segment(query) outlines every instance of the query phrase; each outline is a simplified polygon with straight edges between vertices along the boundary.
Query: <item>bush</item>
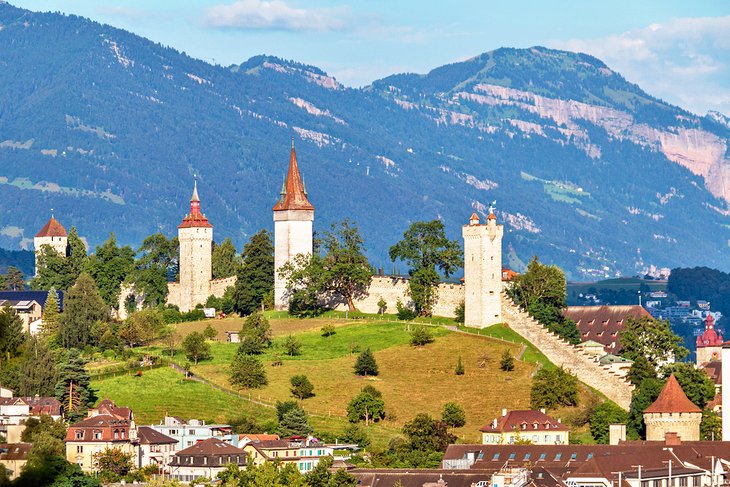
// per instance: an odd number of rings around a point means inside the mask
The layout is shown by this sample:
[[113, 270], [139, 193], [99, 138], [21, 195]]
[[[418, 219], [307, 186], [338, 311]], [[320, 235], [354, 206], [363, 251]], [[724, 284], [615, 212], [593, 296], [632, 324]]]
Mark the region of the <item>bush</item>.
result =
[[455, 370], [455, 374], [458, 375], [464, 375], [465, 371], [461, 356], [459, 354], [457, 364]]
[[284, 346], [286, 352], [290, 357], [297, 356], [301, 354], [301, 347], [302, 349], [301, 343], [297, 338], [290, 334], [286, 339]]
[[455, 316], [454, 320], [458, 323], [462, 324], [465, 323], [465, 303], [463, 300], [456, 306], [455, 311]]
[[326, 324], [328, 325], [324, 325], [321, 329], [322, 335], [324, 337], [328, 337], [334, 335], [336, 332], [334, 325], [330, 324]]
[[515, 366], [514, 358], [511, 353], [510, 349], [506, 349], [502, 355], [500, 363], [500, 370], [509, 372], [514, 370]]
[[414, 328], [411, 333], [410, 344], [413, 346], [421, 346], [425, 345], [434, 341], [433, 335], [427, 330], [425, 326], [420, 326]]
[[403, 305], [403, 303], [399, 300], [396, 302], [397, 316], [398, 319], [404, 321], [411, 321], [416, 318], [417, 314], [414, 310], [412, 310], [408, 307]]

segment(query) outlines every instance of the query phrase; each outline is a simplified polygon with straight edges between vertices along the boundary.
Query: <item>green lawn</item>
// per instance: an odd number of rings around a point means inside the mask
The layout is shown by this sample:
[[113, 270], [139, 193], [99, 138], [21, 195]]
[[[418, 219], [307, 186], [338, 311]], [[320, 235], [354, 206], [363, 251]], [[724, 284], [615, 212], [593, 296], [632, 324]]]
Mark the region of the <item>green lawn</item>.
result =
[[526, 362], [540, 364], [544, 367], [549, 368], [555, 367], [534, 345], [510, 328], [502, 324], [496, 324], [482, 329], [460, 326], [459, 329], [485, 336], [492, 337], [511, 342], [526, 345], [527, 347], [521, 359]]

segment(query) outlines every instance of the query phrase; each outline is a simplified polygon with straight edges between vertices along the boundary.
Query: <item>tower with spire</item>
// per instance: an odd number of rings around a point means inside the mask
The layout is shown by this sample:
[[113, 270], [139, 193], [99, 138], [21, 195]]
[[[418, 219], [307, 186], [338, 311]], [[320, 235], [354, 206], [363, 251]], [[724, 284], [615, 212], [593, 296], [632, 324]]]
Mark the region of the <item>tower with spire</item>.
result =
[[481, 224], [478, 214], [473, 213], [468, 224], [463, 226], [462, 231], [464, 242], [464, 289], [465, 325], [482, 328], [502, 322], [501, 302], [502, 280], [502, 247], [503, 225], [498, 225], [492, 207], [485, 224]]
[[183, 218], [182, 222], [178, 227], [179, 249], [179, 296], [176, 303], [183, 312], [191, 310], [199, 303], [205, 303], [210, 293], [210, 283], [212, 276], [212, 255], [213, 227], [202, 212], [196, 181], [190, 203], [190, 212]]
[[287, 309], [289, 300], [286, 291], [286, 281], [279, 276], [279, 269], [299, 254], [311, 254], [313, 250], [312, 231], [314, 216], [314, 207], [309, 201], [305, 186], [299, 170], [293, 139], [292, 142], [288, 172], [281, 190], [280, 196], [273, 208], [275, 255], [274, 304], [276, 309]]
[[50, 219], [34, 237], [35, 263], [35, 275], [38, 276], [38, 256], [41, 250], [42, 246], [47, 245], [56, 251], [61, 256], [66, 257], [67, 253], [68, 239], [66, 230], [60, 222], [52, 215]]
[[716, 361], [720, 360], [723, 342], [723, 337], [715, 329], [714, 317], [708, 312], [705, 322], [705, 328], [702, 334], [697, 337], [696, 344], [696, 362], [699, 367], [711, 361]]

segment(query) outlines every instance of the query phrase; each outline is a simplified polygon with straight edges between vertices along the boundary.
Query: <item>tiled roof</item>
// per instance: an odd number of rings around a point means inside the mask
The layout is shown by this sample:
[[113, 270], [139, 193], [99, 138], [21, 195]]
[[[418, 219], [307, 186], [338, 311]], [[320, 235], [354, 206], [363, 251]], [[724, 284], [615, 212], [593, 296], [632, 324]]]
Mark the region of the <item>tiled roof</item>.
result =
[[66, 237], [67, 235], [66, 229], [53, 217], [44, 225], [44, 226], [34, 237]]
[[[35, 301], [44, 307], [48, 296], [48, 291], [0, 291], [0, 300], [19, 301]], [[59, 310], [63, 311], [63, 305], [64, 293], [61, 291], [57, 291], [57, 300], [59, 304]]]
[[147, 426], [140, 426], [137, 431], [137, 436], [141, 444], [176, 444], [178, 441], [170, 437]]
[[[67, 432], [66, 441], [90, 441], [128, 441], [128, 431], [130, 424], [129, 420], [106, 414], [101, 414], [89, 417], [74, 424], [69, 427]], [[99, 439], [94, 436], [96, 432], [102, 433]], [[77, 432], [81, 432], [81, 438], [77, 438]], [[119, 433], [115, 439], [114, 435], [114, 430]]]
[[45, 414], [53, 416], [60, 416], [62, 413], [62, 405], [60, 401], [54, 397], [36, 396], [21, 397], [21, 399], [30, 406], [30, 415], [38, 415]]
[[216, 438], [209, 438], [178, 452], [177, 455], [182, 456], [212, 456], [225, 454], [226, 455], [232, 454], [239, 455], [237, 454], [245, 455], [245, 451]]
[[212, 226], [200, 209], [200, 200], [198, 196], [197, 186], [197, 182], [196, 180], [193, 193], [190, 202], [190, 212], [184, 217], [182, 222], [177, 228], [212, 228]]
[[2, 443], [0, 446], [0, 460], [25, 460], [27, 457], [32, 445], [31, 443]]
[[252, 442], [257, 442], [273, 440], [278, 440], [280, 439], [279, 435], [273, 434], [246, 434], [241, 436], [244, 438], [248, 438]]
[[717, 386], [722, 384], [722, 361], [712, 361], [703, 365], [703, 367], [709, 376]]
[[692, 402], [688, 398], [684, 392], [673, 374], [671, 374], [656, 401], [644, 410], [644, 413], [691, 413], [695, 412], [699, 413], [702, 410]]
[[523, 431], [569, 431], [568, 427], [546, 414], [536, 410], [515, 410], [506, 412], [507, 414], [497, 419], [496, 429], [492, 423], [481, 428], [480, 431], [485, 432], [511, 432], [516, 430]]
[[629, 318], [652, 317], [642, 306], [636, 305], [610, 306], [604, 305], [602, 306], [570, 306], [563, 310], [563, 315], [567, 318], [573, 320], [580, 331], [584, 341], [590, 340], [603, 344], [606, 353], [616, 354], [620, 351], [619, 334], [623, 327], [625, 319]]
[[292, 144], [289, 167], [287, 177], [283, 187], [280, 198], [274, 206], [272, 211], [299, 210], [314, 210], [313, 205], [309, 202], [301, 175], [298, 166], [295, 149]]

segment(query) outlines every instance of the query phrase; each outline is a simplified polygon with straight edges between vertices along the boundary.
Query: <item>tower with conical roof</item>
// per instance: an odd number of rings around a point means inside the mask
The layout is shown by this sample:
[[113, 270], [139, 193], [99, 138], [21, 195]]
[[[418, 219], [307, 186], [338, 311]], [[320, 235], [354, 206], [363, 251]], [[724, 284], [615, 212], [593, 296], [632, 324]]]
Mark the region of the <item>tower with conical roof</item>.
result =
[[276, 309], [287, 309], [289, 300], [286, 291], [286, 281], [279, 276], [279, 269], [299, 254], [311, 254], [313, 250], [312, 231], [314, 216], [314, 208], [308, 199], [306, 190], [298, 166], [296, 152], [292, 141], [288, 172], [281, 191], [280, 196], [273, 208], [275, 256], [274, 297], [274, 304]]
[[68, 239], [66, 229], [59, 223], [52, 214], [50, 219], [38, 233], [34, 236], [35, 264], [35, 275], [38, 276], [38, 256], [43, 245], [48, 245], [64, 258], [67, 254]]
[[503, 225], [497, 225], [496, 218], [491, 208], [485, 224], [480, 224], [479, 216], [474, 212], [470, 218], [468, 224], [463, 226], [462, 231], [464, 242], [464, 285], [465, 325], [481, 328], [502, 322], [501, 303], [502, 279], [502, 247]]
[[700, 425], [702, 418], [702, 410], [688, 398], [673, 373], [667, 381], [656, 400], [642, 412], [646, 429], [646, 441], [664, 441], [667, 433], [676, 433], [684, 441], [698, 441], [700, 437]]
[[185, 312], [191, 310], [198, 304], [205, 304], [210, 292], [210, 283], [212, 276], [212, 255], [213, 227], [201, 211], [201, 207], [196, 180], [190, 203], [190, 212], [183, 218], [182, 222], [178, 227], [179, 249], [179, 295], [178, 305], [181, 311]]

